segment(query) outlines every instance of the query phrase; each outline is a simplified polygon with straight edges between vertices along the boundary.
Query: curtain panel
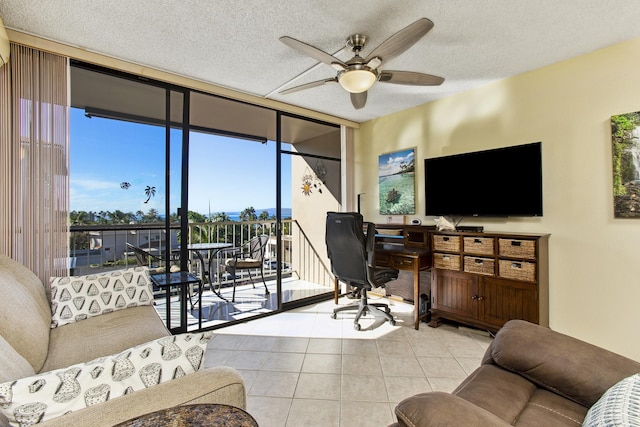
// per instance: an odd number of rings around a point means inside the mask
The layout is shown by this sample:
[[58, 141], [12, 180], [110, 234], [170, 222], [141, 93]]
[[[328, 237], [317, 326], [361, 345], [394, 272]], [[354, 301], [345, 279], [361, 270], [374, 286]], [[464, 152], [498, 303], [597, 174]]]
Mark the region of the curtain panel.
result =
[[68, 241], [69, 188], [69, 99], [68, 86], [69, 62], [67, 58], [11, 43], [10, 63], [0, 70], [0, 118], [3, 131], [0, 132], [0, 163], [5, 171], [0, 190], [2, 234], [0, 238], [0, 252], [18, 261], [33, 271], [43, 282], [48, 292], [50, 276], [67, 275], [69, 266]]

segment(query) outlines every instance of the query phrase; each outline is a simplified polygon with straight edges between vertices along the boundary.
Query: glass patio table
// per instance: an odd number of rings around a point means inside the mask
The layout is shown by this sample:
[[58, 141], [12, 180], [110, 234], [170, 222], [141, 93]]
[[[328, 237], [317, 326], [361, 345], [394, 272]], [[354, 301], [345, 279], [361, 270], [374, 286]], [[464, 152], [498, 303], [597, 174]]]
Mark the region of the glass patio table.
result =
[[[215, 286], [212, 274], [213, 261], [222, 250], [234, 247], [231, 243], [212, 242], [210, 243], [196, 243], [187, 245], [187, 249], [194, 252], [200, 263], [200, 269], [203, 286], [206, 282], [206, 277], [208, 274], [211, 289], [217, 296], [226, 301], [228, 300], [224, 297], [223, 297], [220, 291], [220, 286], [221, 284], [219, 278], [217, 279], [218, 289]], [[209, 266], [206, 268], [204, 253], [207, 253], [207, 257], [209, 261]]]
[[166, 294], [167, 312], [166, 316], [167, 328], [173, 332], [171, 325], [171, 320], [170, 309], [171, 304], [170, 295], [170, 288], [173, 286], [178, 286], [180, 290], [180, 325], [176, 331], [180, 333], [187, 332], [187, 307], [186, 303], [187, 297], [187, 287], [198, 283], [201, 290], [202, 284], [200, 279], [188, 272], [184, 271], [179, 272], [167, 272], [150, 275], [151, 281], [160, 288], [165, 288]]

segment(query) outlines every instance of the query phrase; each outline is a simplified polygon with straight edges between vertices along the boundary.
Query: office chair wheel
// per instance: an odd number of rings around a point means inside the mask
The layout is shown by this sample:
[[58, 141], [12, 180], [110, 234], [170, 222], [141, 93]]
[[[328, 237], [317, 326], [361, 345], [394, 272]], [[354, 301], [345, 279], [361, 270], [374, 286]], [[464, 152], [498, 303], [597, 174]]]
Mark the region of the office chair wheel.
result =
[[354, 323], [354, 328], [356, 331], [360, 331], [361, 329], [361, 327], [359, 323]]
[[392, 319], [393, 320], [389, 320], [390, 325], [392, 326], [396, 326], [396, 321]]
[[334, 311], [332, 314], [331, 312], [331, 317], [332, 319], [336, 319], [337, 317], [337, 315]]

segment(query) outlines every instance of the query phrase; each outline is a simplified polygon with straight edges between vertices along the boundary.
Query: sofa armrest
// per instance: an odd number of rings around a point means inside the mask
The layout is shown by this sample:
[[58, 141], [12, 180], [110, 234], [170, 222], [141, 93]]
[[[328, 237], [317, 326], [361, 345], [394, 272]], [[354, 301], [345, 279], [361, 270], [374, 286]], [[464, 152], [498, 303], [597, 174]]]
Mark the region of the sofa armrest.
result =
[[524, 377], [538, 385], [574, 401], [586, 407], [592, 406], [607, 389], [622, 379], [640, 371], [640, 363], [609, 351], [538, 325], [520, 320], [513, 320], [506, 323], [496, 336], [483, 363], [492, 363]]
[[471, 426], [510, 426], [510, 424], [484, 409], [457, 396], [442, 392], [429, 392], [416, 395], [401, 401], [396, 407], [395, 411], [398, 421], [397, 426], [424, 427], [448, 427]]
[[44, 427], [61, 427], [70, 425], [88, 427], [111, 426], [144, 414], [179, 405], [205, 403], [225, 404], [238, 407], [242, 409], [246, 409], [246, 392], [243, 380], [239, 372], [232, 368], [226, 367], [216, 367], [201, 370], [173, 380], [80, 410], [50, 420], [37, 425]]

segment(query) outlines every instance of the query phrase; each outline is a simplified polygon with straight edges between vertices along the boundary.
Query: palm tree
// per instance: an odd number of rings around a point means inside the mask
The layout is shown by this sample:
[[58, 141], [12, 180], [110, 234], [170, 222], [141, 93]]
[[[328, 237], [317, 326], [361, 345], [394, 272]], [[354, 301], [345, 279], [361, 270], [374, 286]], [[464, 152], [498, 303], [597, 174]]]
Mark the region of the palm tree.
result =
[[224, 212], [218, 212], [214, 214], [213, 214], [210, 219], [211, 222], [227, 222], [231, 221], [229, 215]]
[[263, 220], [275, 219], [275, 216], [271, 217], [268, 212], [268, 211], [264, 210], [266, 211], [262, 211], [258, 218], [258, 220], [264, 221]]
[[86, 211], [72, 211], [70, 214], [71, 225], [85, 225], [88, 219], [88, 215]]
[[126, 213], [120, 210], [117, 209], [112, 213], [111, 218], [113, 223], [118, 224], [124, 224], [129, 223], [130, 219], [130, 213]]
[[156, 209], [152, 208], [151, 208], [143, 218], [143, 222], [146, 223], [153, 223], [162, 222], [162, 218], [160, 217], [159, 213]]
[[151, 197], [155, 196], [156, 191], [155, 186], [146, 186], [145, 191], [145, 195], [147, 196], [147, 200], [143, 203], [147, 204]]
[[246, 208], [240, 213], [239, 218], [242, 221], [253, 221], [257, 220], [257, 217], [255, 209], [251, 206], [247, 208]]

